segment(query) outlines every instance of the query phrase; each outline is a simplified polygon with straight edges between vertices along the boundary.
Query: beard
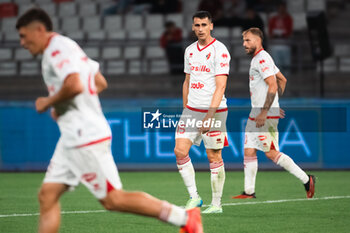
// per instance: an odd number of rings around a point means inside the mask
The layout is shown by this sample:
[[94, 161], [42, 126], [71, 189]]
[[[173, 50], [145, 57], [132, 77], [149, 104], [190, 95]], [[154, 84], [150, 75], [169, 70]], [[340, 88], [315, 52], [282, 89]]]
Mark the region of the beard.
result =
[[252, 47], [247, 50], [249, 51], [246, 51], [247, 55], [250, 55], [251, 56], [255, 54], [256, 48], [257, 47]]

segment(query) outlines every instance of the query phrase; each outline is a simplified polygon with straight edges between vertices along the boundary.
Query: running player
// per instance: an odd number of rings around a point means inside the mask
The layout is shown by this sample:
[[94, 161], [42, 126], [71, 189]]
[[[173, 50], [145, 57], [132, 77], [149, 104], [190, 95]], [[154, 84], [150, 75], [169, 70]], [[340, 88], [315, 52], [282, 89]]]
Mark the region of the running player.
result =
[[255, 198], [255, 183], [258, 166], [257, 163], [257, 150], [263, 151], [267, 157], [299, 179], [304, 185], [308, 198], [313, 198], [315, 190], [315, 177], [312, 175], [308, 175], [287, 155], [279, 151], [278, 136], [278, 132], [277, 127], [280, 116], [279, 102], [279, 98], [284, 92], [287, 80], [275, 65], [273, 60], [269, 54], [262, 48], [263, 34], [259, 28], [251, 28], [243, 32], [243, 46], [247, 54], [253, 57], [251, 63], [249, 72], [250, 86], [250, 92], [252, 109], [247, 122], [245, 135], [244, 154], [244, 192], [240, 195], [233, 197], [238, 199], [251, 198]]
[[126, 192], [122, 190], [122, 185], [111, 151], [111, 131], [101, 109], [98, 94], [108, 86], [104, 77], [99, 71], [99, 64], [88, 58], [76, 42], [66, 37], [53, 32], [51, 19], [44, 10], [33, 8], [24, 13], [18, 20], [16, 26], [19, 33], [21, 45], [33, 55], [42, 54], [42, 74], [49, 93], [48, 97], [39, 97], [35, 103], [36, 110], [41, 114], [51, 108], [53, 118], [57, 120], [61, 135], [52, 158], [39, 193], [40, 210], [39, 233], [58, 232], [60, 221], [60, 210], [59, 199], [63, 193], [82, 182], [107, 210], [126, 212], [157, 218], [163, 221], [182, 227], [180, 232], [203, 232], [199, 208], [186, 211], [186, 210], [141, 192]]
[[[210, 206], [202, 213], [222, 213], [221, 199], [225, 180], [225, 172], [221, 152], [223, 147], [227, 144], [226, 133], [226, 126], [227, 110], [226, 99], [224, 95], [229, 69], [230, 56], [228, 51], [224, 45], [211, 36], [211, 32], [213, 28], [212, 18], [209, 12], [204, 11], [200, 11], [194, 14], [192, 29], [199, 40], [187, 47], [184, 57], [184, 70], [186, 77], [183, 86], [183, 112], [176, 133], [176, 143], [174, 151], [176, 156], [178, 169], [183, 179], [189, 193], [190, 198], [186, 205], [187, 209], [201, 206], [203, 202], [197, 191], [195, 179], [195, 172], [189, 154], [189, 150], [193, 144], [199, 146], [202, 140], [203, 140], [210, 165], [211, 175], [212, 201]], [[192, 119], [201, 122], [202, 126], [193, 127], [193, 125], [188, 124]], [[220, 124], [213, 126], [212, 122], [220, 122]]]

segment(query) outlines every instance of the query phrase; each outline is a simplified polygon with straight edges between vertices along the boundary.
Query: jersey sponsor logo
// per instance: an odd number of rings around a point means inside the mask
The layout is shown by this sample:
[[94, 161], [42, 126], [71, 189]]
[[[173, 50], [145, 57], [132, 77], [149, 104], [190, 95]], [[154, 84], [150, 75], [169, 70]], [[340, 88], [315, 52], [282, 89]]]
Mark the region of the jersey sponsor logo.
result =
[[205, 85], [199, 82], [196, 83], [191, 83], [191, 88], [194, 89], [202, 89], [204, 86]]
[[228, 67], [230, 65], [227, 63], [220, 63], [220, 66], [223, 67]]
[[206, 67], [206, 65], [203, 65], [199, 66], [191, 66], [191, 70], [194, 71], [206, 72], [210, 72], [211, 71], [210, 68]]
[[264, 72], [270, 68], [268, 67], [264, 67], [263, 69], [262, 67], [262, 72]]
[[65, 59], [61, 61], [57, 64], [56, 65], [57, 68], [62, 69], [62, 68], [64, 65], [65, 64], [69, 64], [70, 63], [69, 59]]
[[211, 53], [209, 52], [206, 56], [206, 57], [208, 61], [211, 56]]
[[[211, 137], [215, 137], [221, 135], [221, 131], [210, 131], [212, 132], [208, 132], [207, 135], [207, 136]], [[221, 139], [220, 140], [221, 142]]]
[[228, 58], [228, 54], [227, 53], [223, 53], [222, 56], [222, 58], [227, 59]]
[[58, 50], [56, 50], [52, 52], [51, 55], [53, 57], [54, 57], [59, 54], [60, 54], [60, 51]]
[[265, 60], [263, 59], [259, 61], [260, 64], [265, 63]]

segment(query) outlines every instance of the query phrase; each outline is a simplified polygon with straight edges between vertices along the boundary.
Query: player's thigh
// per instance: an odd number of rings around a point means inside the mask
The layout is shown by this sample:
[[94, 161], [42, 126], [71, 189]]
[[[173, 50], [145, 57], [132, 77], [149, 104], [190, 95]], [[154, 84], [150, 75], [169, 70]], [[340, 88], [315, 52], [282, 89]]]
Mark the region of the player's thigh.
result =
[[107, 196], [107, 193], [113, 190], [122, 188], [122, 183], [121, 183], [117, 168], [112, 155], [110, 145], [110, 141], [106, 141], [97, 144], [82, 148], [76, 149], [74, 152], [74, 156], [72, 156], [72, 169], [76, 175], [80, 177], [80, 180], [89, 190], [97, 199], [101, 199]]

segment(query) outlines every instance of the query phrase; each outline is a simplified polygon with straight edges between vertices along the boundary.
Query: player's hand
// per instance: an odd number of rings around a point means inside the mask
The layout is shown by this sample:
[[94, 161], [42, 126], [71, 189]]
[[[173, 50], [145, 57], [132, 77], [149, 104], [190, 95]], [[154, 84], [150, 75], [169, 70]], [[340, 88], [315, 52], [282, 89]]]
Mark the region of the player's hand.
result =
[[[207, 117], [206, 117], [202, 120], [202, 124], [203, 124], [201, 128], [198, 130], [202, 133], [200, 134], [204, 134], [208, 132], [209, 132], [210, 129], [210, 122], [209, 123], [209, 124], [204, 122], [208, 122], [211, 119]], [[207, 127], [205, 127], [204, 124], [207, 125], [209, 126]]]
[[260, 127], [264, 126], [267, 116], [267, 112], [265, 111], [261, 111], [261, 113], [257, 116], [255, 120], [256, 124], [257, 129], [258, 128], [262, 128]]
[[50, 108], [49, 102], [49, 98], [47, 97], [40, 97], [36, 99], [35, 105], [37, 112], [42, 113], [48, 110], [49, 106]]
[[283, 119], [285, 118], [285, 112], [281, 107], [280, 109], [280, 118]]
[[53, 120], [57, 121], [57, 120], [59, 116], [56, 111], [55, 108], [51, 108], [50, 114], [53, 119]]

